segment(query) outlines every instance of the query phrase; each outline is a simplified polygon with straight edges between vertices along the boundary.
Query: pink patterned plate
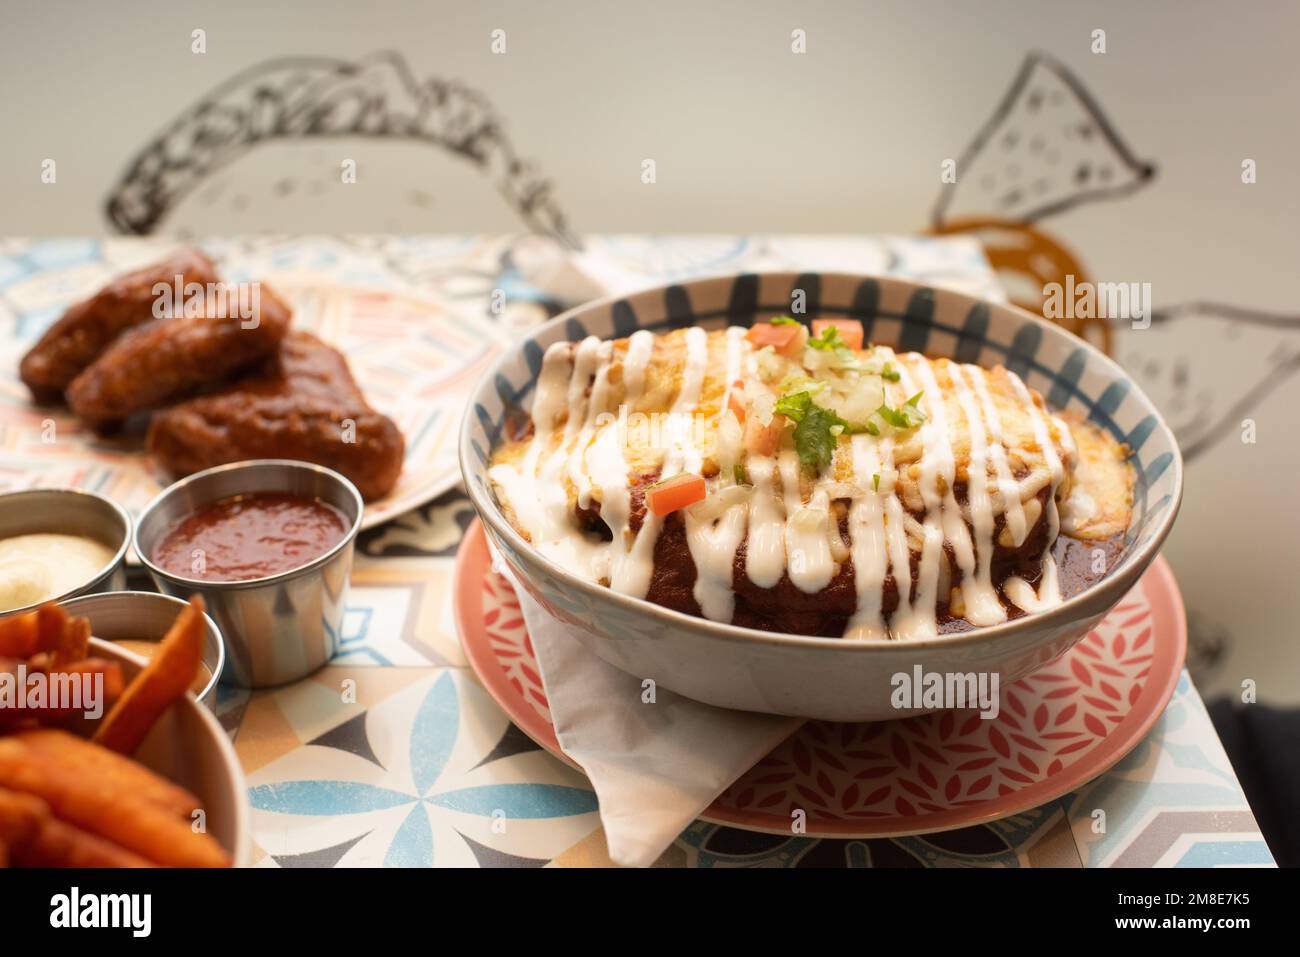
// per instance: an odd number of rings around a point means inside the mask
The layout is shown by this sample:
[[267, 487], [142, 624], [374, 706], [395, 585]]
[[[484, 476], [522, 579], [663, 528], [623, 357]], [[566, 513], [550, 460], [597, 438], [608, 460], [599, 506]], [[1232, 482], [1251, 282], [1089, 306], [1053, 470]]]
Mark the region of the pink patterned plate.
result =
[[[1102, 623], [1064, 656], [1003, 690], [999, 716], [987, 721], [974, 712], [946, 711], [897, 721], [851, 724], [810, 721], [725, 790], [700, 817], [707, 822], [788, 835], [793, 810], [803, 809], [809, 836], [863, 838], [918, 834], [975, 825], [1037, 807], [1084, 785], [1123, 758], [1155, 723], [1174, 692], [1186, 652], [1185, 614], [1173, 576], [1162, 558], [1157, 558], [1142, 579]], [[481, 681], [517, 726], [545, 749], [572, 765], [559, 747], [533, 649], [512, 586], [493, 570], [482, 526], [475, 520], [459, 549], [454, 592], [462, 648]]]

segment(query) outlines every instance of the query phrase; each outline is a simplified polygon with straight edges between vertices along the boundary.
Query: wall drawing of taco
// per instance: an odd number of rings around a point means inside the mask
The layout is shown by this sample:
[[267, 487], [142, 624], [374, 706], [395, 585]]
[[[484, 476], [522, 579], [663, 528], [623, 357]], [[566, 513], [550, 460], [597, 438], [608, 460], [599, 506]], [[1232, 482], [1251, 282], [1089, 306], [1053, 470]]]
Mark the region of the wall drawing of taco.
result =
[[548, 180], [513, 147], [502, 118], [483, 95], [459, 82], [433, 77], [419, 81], [398, 53], [380, 53], [354, 61], [317, 57], [278, 58], [257, 65], [216, 86], [139, 149], [106, 199], [105, 212], [113, 227], [125, 234], [146, 234], [161, 230], [178, 235], [281, 231], [336, 231], [345, 222], [351, 231], [446, 232], [448, 222], [480, 221], [486, 231], [526, 229], [574, 243]]

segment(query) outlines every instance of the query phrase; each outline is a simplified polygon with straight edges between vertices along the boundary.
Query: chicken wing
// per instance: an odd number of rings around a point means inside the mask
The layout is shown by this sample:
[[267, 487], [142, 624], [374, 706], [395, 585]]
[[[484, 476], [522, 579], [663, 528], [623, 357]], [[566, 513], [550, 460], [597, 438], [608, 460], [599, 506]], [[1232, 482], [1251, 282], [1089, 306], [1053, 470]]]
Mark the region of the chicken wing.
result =
[[186, 396], [203, 387], [218, 385], [234, 374], [273, 354], [286, 334], [291, 316], [290, 308], [265, 285], [260, 286], [258, 301], [249, 318], [224, 314], [238, 310], [208, 308], [201, 314], [176, 315], [132, 328], [118, 338], [67, 387], [66, 398], [73, 411], [91, 426], [101, 431], [132, 415]]
[[21, 361], [20, 376], [38, 402], [58, 401], [72, 380], [88, 366], [126, 329], [157, 319], [154, 309], [159, 297], [153, 290], [161, 283], [173, 288], [178, 276], [182, 285], [193, 283], [205, 284], [218, 282], [215, 266], [209, 258], [197, 250], [189, 249], [115, 279], [94, 295], [70, 307], [61, 318], [51, 325]]
[[405, 451], [404, 438], [392, 420], [370, 408], [352, 376], [344, 356], [309, 333], [295, 330], [283, 340], [278, 355], [245, 377], [216, 392], [186, 401], [153, 414], [148, 433], [148, 448], [160, 465], [179, 476], [229, 462], [265, 457], [298, 459], [333, 468], [349, 478], [367, 501], [380, 498], [393, 488], [401, 471]]

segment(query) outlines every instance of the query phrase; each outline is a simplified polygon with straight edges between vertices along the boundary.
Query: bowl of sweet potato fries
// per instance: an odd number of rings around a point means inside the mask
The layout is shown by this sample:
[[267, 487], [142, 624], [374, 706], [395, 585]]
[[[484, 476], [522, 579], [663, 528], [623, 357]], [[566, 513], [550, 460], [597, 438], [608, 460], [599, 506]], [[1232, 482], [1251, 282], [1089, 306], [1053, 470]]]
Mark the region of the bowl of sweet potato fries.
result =
[[218, 721], [189, 691], [201, 669], [206, 635], [202, 601], [196, 597], [180, 613], [148, 661], [91, 635], [90, 621], [53, 604], [0, 619], [0, 866], [61, 867], [223, 867], [247, 863], [250, 813], [242, 771], [233, 749]]

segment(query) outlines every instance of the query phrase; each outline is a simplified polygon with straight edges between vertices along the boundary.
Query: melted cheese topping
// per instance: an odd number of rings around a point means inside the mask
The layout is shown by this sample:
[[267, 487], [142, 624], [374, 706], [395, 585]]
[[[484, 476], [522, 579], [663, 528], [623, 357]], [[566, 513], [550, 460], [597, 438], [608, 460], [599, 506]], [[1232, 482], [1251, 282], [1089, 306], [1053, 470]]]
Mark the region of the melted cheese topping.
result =
[[[642, 599], [653, 582], [655, 548], [666, 519], [647, 510], [634, 522], [634, 493], [660, 478], [689, 473], [706, 476], [710, 497], [683, 513], [686, 541], [697, 572], [692, 593], [706, 619], [732, 620], [737, 554], [744, 545], [743, 573], [758, 588], [771, 589], [784, 580], [808, 595], [823, 591], [851, 558], [857, 605], [843, 633], [848, 639], [906, 639], [937, 635], [941, 607], [979, 627], [1007, 620], [1009, 603], [1027, 612], [1041, 611], [1062, 601], [1051, 548], [1063, 526], [1056, 498], [1068, 489], [1073, 513], [1085, 511], [1088, 492], [1067, 480], [1077, 456], [1075, 433], [1012, 373], [875, 347], [817, 379], [828, 357], [809, 350], [801, 364], [752, 345], [742, 327], [709, 333], [695, 327], [656, 337], [644, 330], [614, 344], [590, 337], [577, 344], [557, 343], [547, 350], [537, 384], [530, 437], [499, 450], [488, 473], [512, 522], [543, 554], [579, 575]], [[804, 388], [851, 423], [874, 410], [877, 394], [894, 410], [909, 402], [924, 418], [916, 428], [877, 427], [838, 434], [832, 462], [814, 475], [800, 458], [788, 427], [772, 454], [745, 453], [737, 445], [740, 429], [731, 405], [741, 401], [759, 426], [771, 423], [774, 397]], [[991, 570], [995, 548], [1019, 549], [1042, 519], [1047, 531], [1038, 584], [1012, 576], [996, 587]], [[609, 530], [609, 540], [584, 529], [577, 514], [596, 511]], [[1121, 509], [1094, 524], [1111, 531], [1128, 514]], [[886, 620], [885, 589], [892, 578], [898, 603]], [[1106, 457], [1089, 445], [1094, 463]], [[843, 511], [848, 542], [840, 532]]]

